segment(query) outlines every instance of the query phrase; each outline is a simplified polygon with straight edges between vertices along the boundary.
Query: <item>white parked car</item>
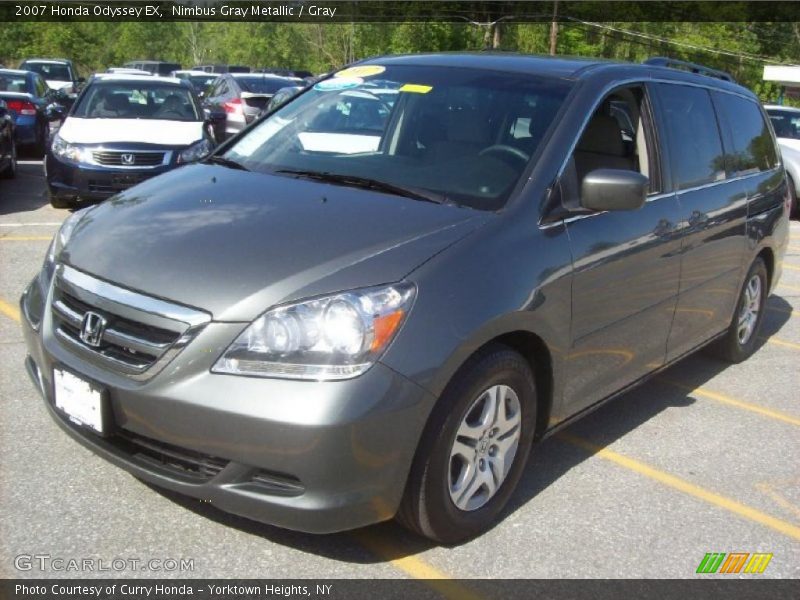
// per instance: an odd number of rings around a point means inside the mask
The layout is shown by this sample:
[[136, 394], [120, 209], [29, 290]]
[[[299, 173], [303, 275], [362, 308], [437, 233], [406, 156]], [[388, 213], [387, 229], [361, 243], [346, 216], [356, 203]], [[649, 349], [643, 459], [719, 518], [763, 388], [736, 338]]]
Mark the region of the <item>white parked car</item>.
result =
[[792, 196], [792, 216], [800, 216], [800, 207], [797, 202], [800, 195], [800, 158], [800, 108], [777, 105], [764, 105], [773, 126], [781, 152], [786, 172], [790, 182], [790, 192]]
[[74, 207], [79, 201], [102, 200], [180, 165], [202, 159], [210, 153], [214, 146], [203, 112], [189, 82], [168, 77], [110, 74], [100, 74], [93, 77], [59, 130], [46, 154], [45, 170], [51, 204], [58, 208]]

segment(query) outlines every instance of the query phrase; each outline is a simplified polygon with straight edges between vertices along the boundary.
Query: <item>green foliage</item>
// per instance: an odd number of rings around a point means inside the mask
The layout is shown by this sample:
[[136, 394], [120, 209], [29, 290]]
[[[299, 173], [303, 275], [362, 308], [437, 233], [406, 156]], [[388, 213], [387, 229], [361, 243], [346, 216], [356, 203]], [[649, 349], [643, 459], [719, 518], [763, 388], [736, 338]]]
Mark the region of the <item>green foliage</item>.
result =
[[[498, 31], [488, 24], [429, 22], [334, 24], [283, 24], [260, 22], [136, 22], [4, 23], [0, 44], [0, 62], [13, 67], [24, 57], [70, 57], [84, 74], [135, 59], [159, 59], [176, 61], [188, 67], [198, 63], [211, 62], [308, 69], [314, 72], [325, 72], [361, 58], [384, 54], [435, 51], [480, 50], [490, 43], [503, 50], [542, 54], [549, 53], [550, 23], [516, 23], [510, 20], [497, 24]], [[800, 23], [749, 23], [637, 22], [592, 24], [569, 21], [558, 24], [557, 55], [589, 56], [638, 62], [650, 56], [666, 56], [698, 62], [731, 72], [737, 80], [752, 88], [764, 100], [776, 100], [780, 92], [778, 86], [761, 81], [764, 63], [797, 62], [800, 55]]]

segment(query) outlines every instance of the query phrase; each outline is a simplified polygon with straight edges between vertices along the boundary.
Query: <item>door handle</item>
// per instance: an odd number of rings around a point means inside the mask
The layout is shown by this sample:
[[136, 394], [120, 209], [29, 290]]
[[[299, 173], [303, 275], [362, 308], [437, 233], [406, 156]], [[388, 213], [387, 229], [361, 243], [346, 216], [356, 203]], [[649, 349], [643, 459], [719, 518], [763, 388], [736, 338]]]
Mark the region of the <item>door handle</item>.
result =
[[707, 214], [696, 210], [692, 212], [692, 213], [688, 221], [689, 225], [694, 228], [703, 226], [710, 220]]

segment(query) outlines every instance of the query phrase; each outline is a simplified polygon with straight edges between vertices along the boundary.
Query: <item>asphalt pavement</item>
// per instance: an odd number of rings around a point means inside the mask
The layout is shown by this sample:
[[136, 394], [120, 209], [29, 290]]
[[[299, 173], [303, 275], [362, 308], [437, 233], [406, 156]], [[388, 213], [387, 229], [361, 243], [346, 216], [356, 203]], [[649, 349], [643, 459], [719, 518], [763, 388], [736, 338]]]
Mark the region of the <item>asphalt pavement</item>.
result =
[[[100, 459], [66, 436], [51, 420], [24, 369], [25, 351], [16, 303], [24, 287], [38, 271], [49, 242], [68, 212], [51, 208], [46, 200], [41, 161], [21, 161], [17, 179], [0, 182], [0, 577], [76, 577], [97, 575], [118, 577], [417, 578], [674, 578], [711, 577], [695, 573], [706, 552], [772, 553], [773, 557], [762, 575], [715, 575], [719, 577], [800, 577], [800, 307], [800, 223], [792, 222], [793, 237], [779, 288], [769, 301], [760, 348], [749, 361], [732, 367], [703, 354], [693, 355], [537, 447], [504, 519], [487, 534], [457, 547], [439, 547], [419, 540], [392, 522], [336, 535], [316, 536], [286, 531], [225, 514], [204, 503], [155, 489]], [[95, 572], [68, 571], [69, 559], [88, 560]]]

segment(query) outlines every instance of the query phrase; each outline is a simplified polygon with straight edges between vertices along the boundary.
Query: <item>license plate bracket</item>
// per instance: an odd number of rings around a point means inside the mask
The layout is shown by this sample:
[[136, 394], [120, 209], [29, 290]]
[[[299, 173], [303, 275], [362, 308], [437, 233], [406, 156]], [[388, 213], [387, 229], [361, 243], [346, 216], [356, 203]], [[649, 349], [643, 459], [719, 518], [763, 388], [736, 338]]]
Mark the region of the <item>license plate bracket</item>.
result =
[[70, 422], [101, 436], [107, 436], [110, 431], [110, 412], [108, 404], [108, 394], [107, 390], [69, 371], [56, 367], [53, 372], [54, 392], [54, 405]]

